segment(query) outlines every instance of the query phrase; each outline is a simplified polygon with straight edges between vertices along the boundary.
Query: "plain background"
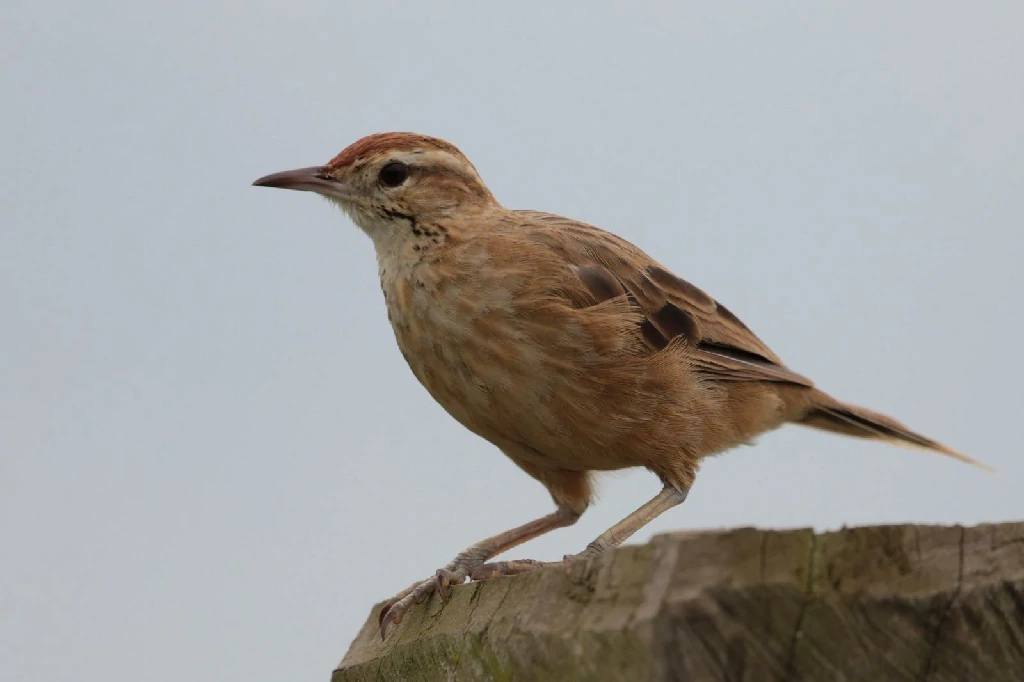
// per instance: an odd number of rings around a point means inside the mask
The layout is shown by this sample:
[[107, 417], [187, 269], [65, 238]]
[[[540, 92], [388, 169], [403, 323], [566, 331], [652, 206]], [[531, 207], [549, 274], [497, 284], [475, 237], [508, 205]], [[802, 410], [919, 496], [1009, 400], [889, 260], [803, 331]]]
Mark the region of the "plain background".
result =
[[[263, 173], [322, 163], [365, 133], [407, 129], [447, 138], [464, 149], [503, 204], [566, 214], [614, 230], [723, 301], [794, 368], [837, 396], [882, 410], [998, 468], [995, 476], [944, 458], [789, 427], [705, 465], [688, 502], [639, 534], [745, 525], [780, 527], [910, 522], [971, 524], [1024, 517], [1021, 489], [1021, 258], [1024, 253], [1024, 5], [1018, 2], [861, 2], [577, 4], [515, 3], [499, 8], [467, 3], [7, 2], [0, 37], [0, 672], [4, 680], [326, 680], [374, 603], [432, 572], [471, 542], [551, 510], [546, 491], [448, 417], [416, 382], [397, 351], [386, 319], [370, 242], [340, 214], [312, 195], [251, 188]], [[601, 499], [577, 526], [534, 542], [514, 555], [550, 560], [577, 549], [659, 489], [654, 476], [636, 471], [602, 478]]]

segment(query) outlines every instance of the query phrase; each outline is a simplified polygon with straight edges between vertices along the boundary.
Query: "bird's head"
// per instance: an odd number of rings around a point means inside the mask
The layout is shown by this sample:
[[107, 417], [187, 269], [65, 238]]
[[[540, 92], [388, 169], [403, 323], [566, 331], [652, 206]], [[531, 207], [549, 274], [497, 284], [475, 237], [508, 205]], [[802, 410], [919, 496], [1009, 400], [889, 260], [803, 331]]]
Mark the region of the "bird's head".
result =
[[370, 135], [350, 145], [325, 165], [280, 172], [257, 179], [253, 185], [315, 192], [337, 204], [379, 245], [414, 236], [431, 226], [445, 227], [477, 212], [500, 207], [469, 160], [453, 145], [440, 139], [412, 133], [395, 132]]

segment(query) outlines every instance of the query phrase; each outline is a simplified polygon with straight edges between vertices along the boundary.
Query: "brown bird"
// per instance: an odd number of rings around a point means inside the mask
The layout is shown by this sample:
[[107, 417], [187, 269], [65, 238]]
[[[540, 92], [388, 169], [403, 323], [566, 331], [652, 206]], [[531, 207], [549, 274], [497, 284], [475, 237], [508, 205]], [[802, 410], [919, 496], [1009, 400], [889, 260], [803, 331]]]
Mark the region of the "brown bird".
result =
[[592, 500], [592, 472], [643, 466], [659, 477], [664, 487], [655, 497], [565, 561], [594, 557], [623, 542], [655, 517], [685, 500], [701, 460], [790, 422], [843, 434], [936, 451], [973, 464], [978, 463], [884, 415], [835, 400], [788, 367], [728, 309], [624, 239], [590, 225], [547, 213], [507, 209], [494, 198], [469, 160], [455, 146], [443, 140], [413, 133], [384, 133], [364, 137], [325, 164], [262, 177], [254, 185], [317, 192], [338, 205], [373, 240], [387, 311], [400, 349], [419, 382], [459, 423], [493, 444], [550, 492], [556, 506], [555, 512], [472, 545], [436, 574], [396, 595], [380, 612], [381, 636], [413, 605], [455, 583], [527, 571], [543, 564], [535, 561], [486, 562], [504, 551], [554, 529], [575, 524]]

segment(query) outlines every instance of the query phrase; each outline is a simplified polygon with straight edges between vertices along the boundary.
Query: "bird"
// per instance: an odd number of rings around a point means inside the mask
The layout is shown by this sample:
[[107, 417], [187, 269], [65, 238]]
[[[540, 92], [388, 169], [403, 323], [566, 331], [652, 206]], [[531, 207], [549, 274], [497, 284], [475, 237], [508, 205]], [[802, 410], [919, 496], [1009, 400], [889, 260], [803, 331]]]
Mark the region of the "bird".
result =
[[425, 390], [461, 425], [492, 444], [551, 494], [555, 511], [471, 545], [443, 567], [384, 602], [378, 616], [382, 638], [414, 607], [436, 594], [446, 600], [449, 587], [466, 581], [520, 574], [551, 563], [531, 560], [492, 561], [496, 556], [542, 534], [574, 524], [593, 501], [595, 473], [637, 467], [646, 468], [661, 480], [660, 492], [563, 562], [585, 561], [608, 551], [687, 498], [702, 459], [751, 442], [758, 436], [788, 423], [940, 453], [979, 466], [985, 466], [885, 415], [835, 399], [787, 366], [728, 308], [626, 240], [598, 227], [544, 212], [509, 209], [499, 203], [468, 158], [456, 146], [440, 138], [409, 132], [385, 132], [362, 137], [322, 165], [275, 173], [254, 181], [255, 186], [315, 192], [339, 207], [373, 242], [387, 315], [402, 355]]

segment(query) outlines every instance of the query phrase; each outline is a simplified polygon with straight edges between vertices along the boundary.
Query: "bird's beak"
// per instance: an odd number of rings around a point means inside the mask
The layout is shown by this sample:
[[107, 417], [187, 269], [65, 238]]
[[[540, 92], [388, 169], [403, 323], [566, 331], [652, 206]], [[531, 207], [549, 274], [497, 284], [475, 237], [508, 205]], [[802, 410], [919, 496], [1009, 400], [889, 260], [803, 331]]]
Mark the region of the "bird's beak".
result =
[[253, 186], [269, 187], [302, 191], [310, 191], [326, 196], [343, 200], [351, 200], [353, 197], [344, 184], [332, 178], [326, 166], [314, 166], [275, 173], [263, 177], [253, 182]]

